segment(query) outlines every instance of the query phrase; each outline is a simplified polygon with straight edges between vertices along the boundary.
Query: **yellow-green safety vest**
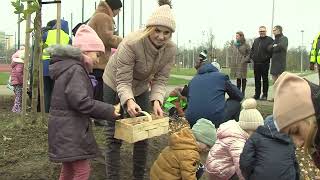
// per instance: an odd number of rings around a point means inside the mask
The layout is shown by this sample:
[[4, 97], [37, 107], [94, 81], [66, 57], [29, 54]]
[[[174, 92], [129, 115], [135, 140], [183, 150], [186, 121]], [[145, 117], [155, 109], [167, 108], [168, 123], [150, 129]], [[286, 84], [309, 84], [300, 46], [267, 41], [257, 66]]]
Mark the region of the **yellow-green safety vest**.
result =
[[[56, 43], [56, 39], [57, 29], [52, 29], [54, 30], [49, 30], [47, 36], [46, 41], [43, 43], [47, 46], [46, 47], [52, 46], [50, 45], [55, 45]], [[62, 30], [60, 30], [60, 43], [61, 45], [65, 45], [69, 44], [69, 39], [70, 39], [69, 35]], [[50, 59], [50, 55], [47, 52], [45, 48], [43, 51], [42, 60], [46, 60]]]
[[312, 48], [310, 52], [310, 62], [313, 63], [318, 62], [316, 63], [320, 64], [320, 47], [317, 47], [320, 36], [320, 32], [313, 41]]

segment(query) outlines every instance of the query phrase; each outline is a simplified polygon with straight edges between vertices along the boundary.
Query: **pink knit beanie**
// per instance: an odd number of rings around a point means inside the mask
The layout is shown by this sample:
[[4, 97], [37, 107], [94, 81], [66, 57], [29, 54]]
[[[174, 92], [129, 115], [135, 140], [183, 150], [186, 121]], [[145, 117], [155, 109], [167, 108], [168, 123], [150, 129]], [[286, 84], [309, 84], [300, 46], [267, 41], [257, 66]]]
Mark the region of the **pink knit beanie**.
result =
[[73, 46], [78, 48], [83, 52], [93, 52], [91, 51], [98, 52], [105, 52], [105, 48], [103, 43], [96, 33], [90, 26], [86, 25], [81, 25], [77, 31], [75, 37], [73, 41]]

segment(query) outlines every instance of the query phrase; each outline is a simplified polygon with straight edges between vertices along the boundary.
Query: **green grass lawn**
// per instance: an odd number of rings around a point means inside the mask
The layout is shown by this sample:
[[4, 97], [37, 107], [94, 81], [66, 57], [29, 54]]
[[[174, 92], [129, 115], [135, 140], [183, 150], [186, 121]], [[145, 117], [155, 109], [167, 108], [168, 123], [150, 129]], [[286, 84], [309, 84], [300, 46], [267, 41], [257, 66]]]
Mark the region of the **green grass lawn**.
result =
[[8, 81], [9, 77], [10, 74], [6, 72], [0, 72], [0, 85], [6, 85]]
[[190, 76], [194, 76], [196, 74], [196, 70], [194, 68], [188, 69], [190, 68], [180, 68], [174, 67], [173, 69], [172, 67], [171, 74], [179, 75]]
[[189, 80], [179, 78], [171, 77], [169, 79], [168, 85], [182, 85], [190, 83], [189, 82]]

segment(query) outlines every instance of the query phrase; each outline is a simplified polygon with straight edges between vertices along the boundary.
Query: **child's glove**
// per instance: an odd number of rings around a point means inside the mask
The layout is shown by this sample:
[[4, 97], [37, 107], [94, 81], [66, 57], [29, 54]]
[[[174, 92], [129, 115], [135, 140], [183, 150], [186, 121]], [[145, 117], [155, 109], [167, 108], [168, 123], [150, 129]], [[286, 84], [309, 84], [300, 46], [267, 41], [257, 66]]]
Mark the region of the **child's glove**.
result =
[[114, 106], [114, 108], [115, 108], [113, 116], [115, 117], [115, 118], [120, 116], [120, 110], [121, 108], [120, 103]]
[[95, 88], [98, 82], [96, 81], [98, 80], [96, 80], [94, 75], [89, 75], [89, 77], [91, 81], [93, 88]]
[[202, 176], [204, 172], [204, 165], [200, 163], [196, 173], [196, 178], [199, 180]]

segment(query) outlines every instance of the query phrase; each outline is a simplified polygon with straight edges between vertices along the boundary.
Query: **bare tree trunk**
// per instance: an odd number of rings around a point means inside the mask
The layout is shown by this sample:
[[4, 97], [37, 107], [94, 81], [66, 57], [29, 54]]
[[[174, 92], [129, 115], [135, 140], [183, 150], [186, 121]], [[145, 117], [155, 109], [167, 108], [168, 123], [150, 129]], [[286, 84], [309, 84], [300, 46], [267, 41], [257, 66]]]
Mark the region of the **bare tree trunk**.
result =
[[39, 85], [39, 65], [43, 65], [40, 63], [41, 59], [41, 50], [42, 52], [41, 43], [42, 39], [41, 38], [42, 34], [41, 29], [41, 8], [40, 10], [36, 12], [36, 16], [34, 20], [34, 31], [35, 36], [34, 51], [33, 73], [32, 96], [32, 112], [36, 113], [37, 112]]
[[[29, 66], [30, 42], [30, 33], [31, 15], [29, 14], [28, 13], [26, 22], [26, 26], [25, 49], [25, 55], [24, 64], [23, 81], [23, 87], [22, 104], [22, 116], [24, 120], [25, 118], [23, 117], [25, 117], [27, 110], [27, 100], [28, 96], [27, 94], [27, 90], [29, 75]], [[30, 6], [30, 2], [28, 2], [28, 7]]]
[[62, 2], [58, 3], [57, 4], [57, 22], [56, 20], [57, 33], [56, 38], [57, 36], [56, 43], [56, 44], [60, 44], [60, 38], [61, 22], [61, 4]]

